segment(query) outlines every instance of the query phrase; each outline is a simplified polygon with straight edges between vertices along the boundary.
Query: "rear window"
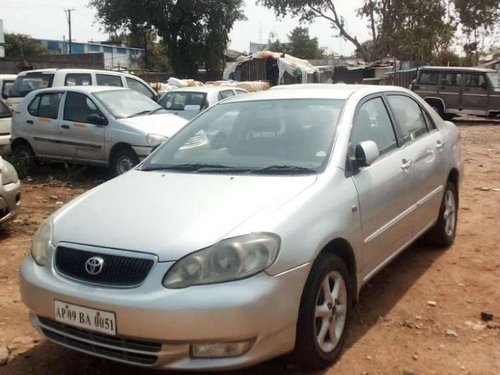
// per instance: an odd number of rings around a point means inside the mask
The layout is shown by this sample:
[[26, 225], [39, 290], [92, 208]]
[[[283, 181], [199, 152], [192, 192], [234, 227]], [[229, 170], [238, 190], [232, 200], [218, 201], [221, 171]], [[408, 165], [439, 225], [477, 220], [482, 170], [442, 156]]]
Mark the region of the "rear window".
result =
[[421, 72], [420, 75], [419, 82], [417, 83], [424, 85], [436, 85], [438, 81], [438, 73], [430, 72]]
[[10, 81], [4, 80], [3, 83], [2, 92], [2, 96], [4, 95], [8, 95], [10, 91], [14, 81]]
[[46, 93], [37, 95], [28, 106], [28, 112], [33, 116], [53, 119], [57, 119], [58, 115], [60, 102], [63, 94], [60, 91], [55, 93]]
[[96, 74], [96, 77], [97, 85], [102, 86], [110, 86], [123, 87], [121, 76], [112, 75], [106, 74]]
[[11, 88], [9, 93], [9, 97], [25, 97], [29, 93], [34, 90], [46, 88], [51, 87], [54, 78], [54, 74], [28, 73], [28, 74], [17, 77], [14, 82]]
[[188, 110], [200, 110], [204, 107], [206, 100], [206, 93], [186, 92], [169, 92], [160, 100], [159, 104], [163, 107], [168, 110], [175, 110], [179, 111]]

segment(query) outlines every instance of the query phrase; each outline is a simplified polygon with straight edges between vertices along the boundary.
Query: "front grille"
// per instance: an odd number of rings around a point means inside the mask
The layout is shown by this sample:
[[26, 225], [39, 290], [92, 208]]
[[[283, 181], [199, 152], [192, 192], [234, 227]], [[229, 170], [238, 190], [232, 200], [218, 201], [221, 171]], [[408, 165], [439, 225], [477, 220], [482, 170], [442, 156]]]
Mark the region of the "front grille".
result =
[[104, 356], [108, 358], [131, 362], [143, 365], [153, 365], [159, 359], [155, 353], [161, 352], [161, 343], [142, 341], [122, 338], [117, 336], [110, 336], [96, 333], [73, 327], [41, 317], [38, 317], [43, 334], [48, 338], [59, 343], [68, 345], [73, 348], [82, 350]]
[[[139, 258], [126, 256], [108, 254], [74, 249], [63, 246], [59, 246], [56, 250], [55, 257], [55, 265], [58, 272], [71, 278], [83, 281], [107, 286], [126, 287], [136, 286], [142, 283], [150, 271], [154, 263], [152, 259]], [[98, 256], [104, 260], [101, 273], [96, 274], [90, 274], [86, 269], [86, 262], [94, 256]]]

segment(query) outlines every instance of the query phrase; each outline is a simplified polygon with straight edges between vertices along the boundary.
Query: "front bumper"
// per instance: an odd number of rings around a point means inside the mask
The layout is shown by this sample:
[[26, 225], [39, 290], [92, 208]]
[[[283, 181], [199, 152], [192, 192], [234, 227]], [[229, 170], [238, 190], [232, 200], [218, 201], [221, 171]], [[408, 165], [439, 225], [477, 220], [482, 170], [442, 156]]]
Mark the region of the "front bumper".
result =
[[5, 185], [0, 185], [0, 224], [13, 219], [17, 216], [19, 210], [20, 204], [20, 181], [16, 182], [18, 183], [13, 183]]
[[[302, 290], [310, 268], [307, 264], [273, 277], [263, 273], [247, 279], [234, 282], [193, 287], [175, 290], [165, 288], [160, 284], [171, 263], [157, 263], [141, 286], [127, 289], [105, 288], [88, 285], [70, 280], [56, 273], [50, 261], [46, 267], [37, 266], [29, 256], [23, 263], [20, 271], [22, 299], [30, 311], [30, 317], [34, 327], [50, 340], [71, 348], [94, 355], [131, 364], [159, 368], [182, 369], [229, 369], [249, 366], [291, 351], [295, 343], [296, 324]], [[152, 363], [146, 364], [127, 359], [127, 350], [124, 345], [104, 344], [88, 337], [79, 337], [89, 332], [73, 334], [69, 331], [48, 326], [45, 319], [55, 321], [54, 300], [116, 313], [117, 338], [122, 341], [137, 340], [160, 344]], [[256, 340], [250, 350], [241, 356], [229, 358], [195, 359], [190, 355], [190, 343], [236, 342], [250, 339]], [[122, 358], [106, 353], [106, 349], [119, 350], [126, 353]], [[152, 353], [134, 350], [132, 354], [147, 355]]]
[[146, 146], [131, 146], [141, 162], [142, 161], [149, 156], [151, 152], [155, 149], [154, 147]]
[[0, 155], [5, 155], [11, 152], [10, 141], [11, 135], [9, 134], [10, 135], [0, 136]]

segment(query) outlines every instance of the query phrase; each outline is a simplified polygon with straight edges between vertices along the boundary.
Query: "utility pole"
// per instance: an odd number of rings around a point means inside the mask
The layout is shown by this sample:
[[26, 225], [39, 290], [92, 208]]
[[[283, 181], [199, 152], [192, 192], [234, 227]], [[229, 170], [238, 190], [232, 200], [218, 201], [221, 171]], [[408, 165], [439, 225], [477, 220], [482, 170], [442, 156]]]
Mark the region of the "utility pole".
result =
[[67, 16], [67, 20], [69, 29], [69, 39], [68, 37], [69, 43], [69, 53], [71, 56], [72, 52], [72, 31], [71, 16], [71, 12], [76, 10], [73, 8], [68, 8], [63, 11], [65, 12]]

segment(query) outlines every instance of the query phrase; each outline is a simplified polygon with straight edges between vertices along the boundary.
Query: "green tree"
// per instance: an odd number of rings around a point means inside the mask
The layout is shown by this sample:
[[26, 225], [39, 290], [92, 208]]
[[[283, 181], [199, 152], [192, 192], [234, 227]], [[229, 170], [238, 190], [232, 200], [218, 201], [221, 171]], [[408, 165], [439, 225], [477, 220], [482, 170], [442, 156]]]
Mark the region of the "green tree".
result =
[[479, 63], [480, 45], [481, 39], [494, 31], [498, 27], [500, 20], [500, 0], [454, 0], [455, 7], [458, 18], [463, 29], [469, 40], [464, 46], [464, 50], [469, 60], [472, 60], [472, 56], [475, 56], [474, 61], [476, 65]]
[[48, 54], [48, 50], [43, 47], [40, 42], [34, 39], [27, 35], [23, 34], [9, 33], [5, 33], [5, 56], [8, 58], [24, 58], [41, 55]]
[[[431, 31], [422, 32], [429, 24], [434, 33], [451, 27], [446, 20], [446, 10], [442, 0], [365, 0], [362, 7], [358, 11], [358, 15], [365, 18], [371, 34], [371, 44], [360, 42], [354, 33], [348, 32], [344, 15], [340, 14], [336, 6], [339, 1], [331, 0], [257, 0], [257, 2], [275, 11], [278, 16], [290, 15], [299, 17], [304, 21], [310, 21], [320, 18], [328, 20], [334, 30], [337, 30], [340, 36], [354, 45], [358, 55], [366, 61], [378, 60], [393, 51], [400, 55], [406, 55], [412, 50], [403, 48], [410, 43], [414, 48], [418, 42], [425, 45], [422, 35], [432, 35]], [[416, 54], [419, 58], [428, 54], [421, 51]], [[432, 47], [443, 42], [430, 41]], [[404, 31], [404, 35], [398, 36], [401, 31]]]
[[319, 46], [318, 40], [316, 37], [312, 38], [310, 37], [308, 28], [302, 27], [297, 27], [292, 30], [290, 34], [288, 34], [290, 53], [293, 56], [305, 59], [318, 59], [322, 58], [324, 54], [322, 49]]
[[224, 52], [229, 41], [228, 35], [235, 21], [245, 18], [242, 12], [243, 0], [185, 0], [181, 1], [171, 0], [91, 0], [90, 5], [96, 8], [98, 20], [108, 32], [127, 31], [133, 34], [142, 35], [147, 39], [153, 32], [158, 35], [166, 47], [169, 62], [175, 74], [181, 77], [194, 77], [200, 67], [205, 67], [209, 72], [220, 71], [224, 68]]

